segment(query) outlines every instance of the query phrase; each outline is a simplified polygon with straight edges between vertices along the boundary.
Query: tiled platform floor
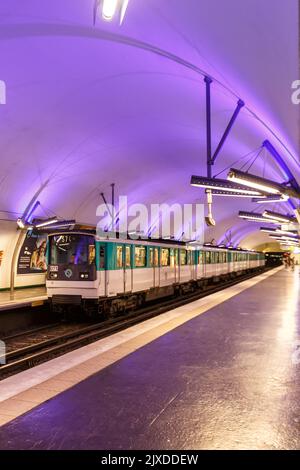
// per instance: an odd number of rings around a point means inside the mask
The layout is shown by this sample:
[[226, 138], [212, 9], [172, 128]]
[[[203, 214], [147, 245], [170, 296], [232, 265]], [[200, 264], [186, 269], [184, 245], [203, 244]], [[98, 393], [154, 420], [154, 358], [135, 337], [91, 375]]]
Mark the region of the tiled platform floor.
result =
[[[0, 449], [238, 449], [300, 449], [300, 361], [299, 290], [299, 273], [282, 270], [211, 308], [203, 315], [198, 316], [155, 339], [76, 385], [0, 428]], [[18, 401], [22, 413], [22, 399]], [[63, 376], [68, 380], [67, 371]], [[45, 400], [50, 396], [45, 392]]]

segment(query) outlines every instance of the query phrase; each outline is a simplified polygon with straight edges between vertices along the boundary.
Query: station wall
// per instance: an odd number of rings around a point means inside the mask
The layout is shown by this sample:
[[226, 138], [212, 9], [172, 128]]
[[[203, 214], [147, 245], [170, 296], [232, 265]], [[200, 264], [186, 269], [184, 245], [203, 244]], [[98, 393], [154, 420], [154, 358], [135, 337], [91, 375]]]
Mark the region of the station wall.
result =
[[[17, 229], [15, 222], [0, 222], [0, 290], [9, 289], [10, 287], [10, 280], [11, 266], [14, 249], [20, 233]], [[18, 275], [16, 266], [15, 277], [15, 287], [25, 287], [41, 285], [45, 284], [45, 274], [42, 273]]]

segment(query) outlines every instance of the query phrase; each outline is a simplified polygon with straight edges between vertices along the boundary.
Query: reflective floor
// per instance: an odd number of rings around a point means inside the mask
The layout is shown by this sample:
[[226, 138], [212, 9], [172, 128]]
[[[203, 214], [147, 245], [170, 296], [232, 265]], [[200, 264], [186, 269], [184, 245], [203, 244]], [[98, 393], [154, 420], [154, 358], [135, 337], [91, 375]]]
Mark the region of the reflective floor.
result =
[[75, 386], [6, 425], [0, 429], [0, 449], [290, 449], [300, 449], [300, 370], [299, 273], [282, 270], [268, 278], [159, 338]]

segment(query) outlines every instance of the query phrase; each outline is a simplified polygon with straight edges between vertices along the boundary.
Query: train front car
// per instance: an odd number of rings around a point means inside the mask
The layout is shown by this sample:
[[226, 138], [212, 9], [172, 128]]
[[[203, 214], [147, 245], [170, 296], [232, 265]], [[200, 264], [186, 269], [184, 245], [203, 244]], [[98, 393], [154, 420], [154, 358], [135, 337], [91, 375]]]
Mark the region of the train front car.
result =
[[62, 233], [49, 235], [48, 252], [48, 268], [46, 285], [47, 289], [47, 294], [54, 312], [65, 312], [77, 306], [81, 308], [85, 313], [94, 312], [97, 307], [98, 299], [99, 295], [98, 290], [98, 279], [96, 264], [96, 254], [95, 235], [91, 233]]

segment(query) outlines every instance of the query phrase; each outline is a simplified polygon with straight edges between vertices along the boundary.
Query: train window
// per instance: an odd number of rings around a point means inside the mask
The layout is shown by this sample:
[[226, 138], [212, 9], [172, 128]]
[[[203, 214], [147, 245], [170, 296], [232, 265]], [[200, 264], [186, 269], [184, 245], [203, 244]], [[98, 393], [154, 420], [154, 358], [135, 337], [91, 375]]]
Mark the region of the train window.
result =
[[175, 265], [178, 266], [179, 264], [179, 251], [178, 249], [174, 249], [174, 253]]
[[154, 250], [154, 266], [157, 267], [159, 266], [159, 250], [160, 249], [156, 248]]
[[138, 267], [145, 267], [146, 265], [146, 248], [142, 246], [136, 246], [135, 249], [135, 266]]
[[95, 244], [91, 244], [90, 246], [89, 244], [89, 252], [88, 261], [89, 265], [93, 264], [95, 260]]
[[154, 250], [153, 248], [149, 248], [149, 261], [150, 267], [154, 267]]
[[149, 261], [150, 267], [158, 267], [159, 263], [158, 264], [159, 259], [158, 254], [158, 248], [151, 248], [153, 247], [149, 248]]
[[85, 235], [74, 235], [57, 235], [50, 238], [50, 265], [84, 265], [93, 264], [95, 260], [95, 240], [93, 236]]
[[163, 248], [162, 250], [161, 248], [161, 266], [169, 266], [170, 264], [170, 253], [169, 249], [167, 249]]
[[180, 252], [180, 265], [182, 266], [187, 264], [187, 251], [185, 249], [181, 249]]
[[205, 253], [206, 264], [211, 264], [211, 252], [208, 251], [206, 252]]
[[123, 261], [123, 246], [119, 245], [118, 245], [116, 249], [117, 249], [116, 260], [116, 267], [118, 268], [122, 268], [124, 266]]
[[190, 265], [191, 263], [191, 251], [187, 251], [187, 264]]
[[215, 252], [215, 263], [219, 264], [217, 263], [221, 262], [219, 260], [219, 252]]
[[175, 266], [175, 251], [174, 249], [170, 249], [170, 266], [173, 267]]
[[131, 248], [130, 246], [126, 246], [125, 251], [125, 262], [126, 268], [130, 268], [131, 266]]
[[99, 265], [100, 269], [105, 269], [105, 248], [104, 246], [100, 246], [99, 257]]
[[203, 254], [200, 250], [198, 253], [198, 264], [201, 265], [203, 264]]

